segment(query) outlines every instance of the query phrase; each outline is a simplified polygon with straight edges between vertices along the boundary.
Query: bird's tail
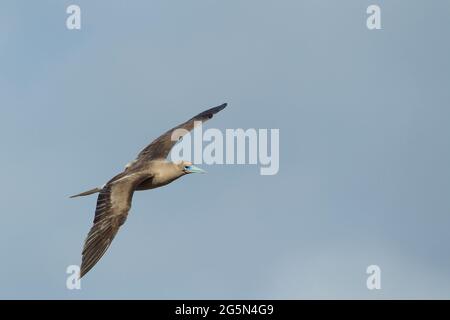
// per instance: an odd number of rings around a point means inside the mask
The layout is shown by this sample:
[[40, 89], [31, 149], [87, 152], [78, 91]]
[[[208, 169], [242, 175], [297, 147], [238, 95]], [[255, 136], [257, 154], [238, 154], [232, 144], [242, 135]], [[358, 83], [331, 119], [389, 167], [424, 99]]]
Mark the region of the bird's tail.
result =
[[103, 189], [99, 188], [95, 188], [93, 189], [92, 189], [88, 191], [83, 192], [72, 196], [69, 197], [71, 198], [79, 197], [81, 196], [85, 196], [100, 192]]

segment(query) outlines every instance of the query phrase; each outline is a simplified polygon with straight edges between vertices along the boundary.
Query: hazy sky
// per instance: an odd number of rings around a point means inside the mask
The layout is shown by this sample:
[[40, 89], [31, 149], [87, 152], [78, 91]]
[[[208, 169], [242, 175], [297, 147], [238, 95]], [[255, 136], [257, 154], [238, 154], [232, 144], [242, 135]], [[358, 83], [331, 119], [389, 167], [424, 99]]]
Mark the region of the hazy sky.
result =
[[[0, 298], [330, 298], [450, 298], [450, 87], [450, 1], [279, 0], [103, 1], [34, 1], [2, 0], [0, 4], [0, 116], [1, 169], [0, 280]], [[228, 101], [229, 106], [206, 126], [218, 128], [280, 128], [280, 172], [274, 176], [261, 176], [256, 165], [225, 165], [203, 166], [209, 174], [187, 176], [163, 188], [135, 194], [129, 218], [102, 259], [82, 281], [82, 290], [66, 290], [66, 266], [80, 263], [82, 245], [93, 220], [96, 196], [68, 200], [69, 195], [103, 184], [118, 172], [150, 141], [169, 128], [208, 108]], [[376, 2], [382, 9], [382, 30], [369, 31], [366, 26], [366, 8]], [[82, 10], [82, 30], [66, 30], [66, 6], [76, 3]], [[366, 287], [366, 268], [373, 263], [382, 268], [381, 290], [369, 291]]]

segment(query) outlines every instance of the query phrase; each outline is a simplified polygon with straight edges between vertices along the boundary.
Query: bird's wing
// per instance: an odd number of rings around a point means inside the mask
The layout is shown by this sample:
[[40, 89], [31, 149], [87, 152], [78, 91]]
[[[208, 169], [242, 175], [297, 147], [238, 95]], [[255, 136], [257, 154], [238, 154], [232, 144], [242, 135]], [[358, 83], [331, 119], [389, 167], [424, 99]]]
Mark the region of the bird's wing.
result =
[[82, 260], [80, 278], [84, 276], [99, 260], [107, 250], [118, 231], [120, 226], [125, 222], [129, 210], [131, 206], [132, 198], [135, 189], [138, 184], [148, 177], [144, 174], [134, 173], [125, 174], [123, 173], [116, 176], [105, 185], [98, 196], [95, 214], [94, 223], [89, 232], [84, 244], [82, 255]]
[[[139, 163], [140, 162], [158, 159], [166, 159], [172, 148], [180, 138], [188, 132], [194, 129], [194, 125], [198, 122], [202, 123], [212, 118], [214, 114], [215, 114], [224, 109], [228, 105], [225, 103], [207, 110], [197, 115], [185, 122], [169, 130], [165, 133], [156, 139], [152, 142], [140, 152], [135, 162]], [[175, 132], [174, 138], [171, 136]], [[176, 130], [178, 129], [185, 129], [183, 130]]]

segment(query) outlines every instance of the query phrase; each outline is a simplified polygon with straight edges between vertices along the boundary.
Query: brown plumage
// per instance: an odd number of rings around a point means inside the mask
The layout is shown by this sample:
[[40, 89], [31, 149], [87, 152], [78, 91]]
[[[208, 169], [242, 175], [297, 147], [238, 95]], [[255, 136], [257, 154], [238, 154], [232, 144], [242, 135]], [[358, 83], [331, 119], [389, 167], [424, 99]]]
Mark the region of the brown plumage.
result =
[[178, 163], [168, 162], [166, 159], [172, 148], [182, 136], [193, 129], [195, 124], [211, 119], [213, 115], [225, 108], [226, 104], [206, 110], [178, 126], [171, 129], [156, 139], [140, 152], [137, 158], [126, 167], [124, 171], [115, 176], [101, 188], [95, 188], [71, 197], [83, 196], [99, 192], [93, 225], [90, 230], [85, 242], [82, 254], [82, 260], [80, 278], [84, 276], [100, 259], [107, 250], [122, 224], [126, 221], [131, 205], [134, 191], [151, 189], [163, 186], [175, 180], [184, 175], [191, 173], [202, 172], [202, 170], [185, 161]]

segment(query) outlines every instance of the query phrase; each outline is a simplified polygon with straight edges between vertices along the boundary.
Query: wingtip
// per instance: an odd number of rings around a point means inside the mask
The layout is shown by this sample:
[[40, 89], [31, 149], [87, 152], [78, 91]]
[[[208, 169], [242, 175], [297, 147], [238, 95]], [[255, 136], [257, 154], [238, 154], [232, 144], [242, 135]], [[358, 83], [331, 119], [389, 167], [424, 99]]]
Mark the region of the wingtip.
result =
[[226, 107], [227, 107], [228, 104], [226, 103], [224, 103], [216, 107], [215, 107], [211, 109], [215, 112], [213, 113], [216, 113], [222, 110]]
[[213, 115], [219, 112], [224, 109], [227, 105], [227, 103], [224, 103], [218, 106], [213, 107], [205, 111], [204, 111], [193, 118], [194, 119], [198, 117], [205, 117], [209, 118], [209, 119], [213, 117]]
[[95, 264], [91, 266], [86, 266], [82, 261], [81, 265], [79, 277], [79, 279], [82, 279], [92, 268]]

